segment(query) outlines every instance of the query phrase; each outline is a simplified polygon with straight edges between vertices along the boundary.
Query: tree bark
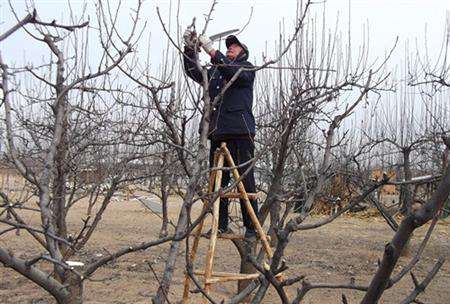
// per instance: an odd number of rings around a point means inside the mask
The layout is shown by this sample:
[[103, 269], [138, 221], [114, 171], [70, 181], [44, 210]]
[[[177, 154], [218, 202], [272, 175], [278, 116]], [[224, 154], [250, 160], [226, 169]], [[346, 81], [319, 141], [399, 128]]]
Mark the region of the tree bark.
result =
[[62, 284], [47, 274], [41, 271], [32, 265], [27, 265], [27, 263], [23, 260], [14, 256], [6, 250], [0, 247], [0, 261], [7, 267], [9, 267], [26, 277], [36, 284], [40, 286], [50, 293], [57, 301], [59, 303], [63, 303], [69, 296], [69, 294]]
[[171, 183], [169, 175], [170, 175], [168, 165], [170, 158], [167, 151], [163, 153], [162, 165], [161, 170], [162, 168], [161, 179], [161, 187], [160, 191], [161, 191], [162, 215], [162, 222], [161, 229], [159, 235], [161, 237], [167, 236], [168, 232], [168, 198], [170, 194], [171, 185], [169, 184]]
[[258, 216], [260, 223], [264, 223], [268, 213], [270, 213], [270, 229], [269, 233], [271, 237], [271, 246], [276, 247], [277, 243], [277, 238], [274, 228], [278, 226], [280, 218], [280, 208], [277, 197], [282, 192], [282, 182], [285, 169], [285, 165], [288, 154], [289, 142], [290, 136], [296, 121], [296, 120], [292, 118], [286, 121], [282, 129], [283, 131], [277, 157], [277, 161], [274, 167], [272, 182], [268, 191], [268, 196], [263, 206], [262, 206]]
[[[400, 210], [402, 214], [410, 215], [412, 211], [412, 207], [413, 197], [412, 192], [411, 185], [406, 183], [401, 185], [401, 196], [402, 200], [401, 201], [402, 205]], [[409, 182], [412, 178], [412, 175], [410, 159], [410, 155], [411, 151], [408, 147], [402, 150], [403, 160], [403, 166], [404, 180]]]
[[72, 272], [70, 271], [66, 271], [65, 275], [65, 279], [64, 283], [67, 284], [67, 288], [69, 292], [70, 296], [70, 297], [65, 298], [61, 303], [62, 304], [82, 304], [83, 302], [83, 283], [80, 277]]
[[[257, 243], [255, 238], [252, 240], [235, 240], [233, 241], [240, 255], [241, 262], [240, 265], [240, 273], [245, 274], [250, 274], [258, 272], [253, 265], [246, 256], [256, 256], [256, 247]], [[237, 286], [237, 293], [241, 292], [253, 281], [247, 280], [239, 280]], [[251, 299], [250, 294], [241, 302], [245, 303], [249, 303]]]

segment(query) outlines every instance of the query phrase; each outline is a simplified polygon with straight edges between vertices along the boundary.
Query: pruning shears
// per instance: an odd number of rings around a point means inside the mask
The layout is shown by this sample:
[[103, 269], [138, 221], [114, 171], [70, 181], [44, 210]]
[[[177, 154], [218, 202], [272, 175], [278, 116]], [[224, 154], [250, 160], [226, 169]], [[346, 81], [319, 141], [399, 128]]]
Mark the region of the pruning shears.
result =
[[[235, 33], [239, 31], [239, 29], [233, 29], [229, 30], [217, 33], [209, 37], [212, 42], [216, 41], [231, 34]], [[188, 26], [188, 29], [193, 29], [191, 32], [191, 41], [196, 41], [197, 37], [197, 34], [195, 28], [195, 17], [191, 25]], [[200, 47], [197, 42], [197, 51], [200, 51]]]

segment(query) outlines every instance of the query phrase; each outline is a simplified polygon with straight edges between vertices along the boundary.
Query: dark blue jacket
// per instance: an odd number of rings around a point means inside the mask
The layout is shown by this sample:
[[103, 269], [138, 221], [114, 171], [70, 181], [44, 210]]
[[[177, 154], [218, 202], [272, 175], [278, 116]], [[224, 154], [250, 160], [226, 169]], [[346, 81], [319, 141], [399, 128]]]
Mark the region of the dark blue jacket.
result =
[[[253, 100], [253, 87], [255, 75], [255, 71], [242, 71], [237, 78], [225, 92], [222, 100], [219, 100], [212, 110], [210, 120], [209, 134], [208, 138], [214, 140], [229, 139], [227, 138], [255, 136], [255, 120], [252, 112]], [[231, 61], [223, 54], [217, 50], [215, 56], [211, 58], [211, 62], [214, 66], [208, 69], [209, 85], [209, 94], [212, 102], [226, 84], [242, 66], [247, 67], [254, 67], [251, 63], [247, 61], [248, 57], [247, 53], [241, 52], [235, 60]], [[185, 70], [188, 76], [198, 83], [202, 83], [202, 74], [195, 64], [195, 51], [185, 47], [184, 66]]]

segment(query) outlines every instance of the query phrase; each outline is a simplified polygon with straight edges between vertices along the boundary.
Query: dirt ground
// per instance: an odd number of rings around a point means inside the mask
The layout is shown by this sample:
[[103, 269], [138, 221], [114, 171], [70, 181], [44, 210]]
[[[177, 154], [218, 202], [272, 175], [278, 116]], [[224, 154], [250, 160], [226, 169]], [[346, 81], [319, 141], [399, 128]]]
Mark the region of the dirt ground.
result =
[[[393, 233], [380, 217], [366, 218], [346, 215], [319, 229], [300, 232], [294, 236], [287, 249], [286, 261], [289, 267], [287, 275], [305, 275], [311, 283], [347, 283], [355, 277], [355, 284], [362, 285], [367, 284], [377, 268], [377, 259], [381, 258], [384, 246], [391, 238]], [[127, 255], [100, 269], [95, 273], [91, 280], [86, 282], [84, 293], [85, 303], [151, 303], [150, 298], [158, 287], [150, 266], [160, 275], [164, 266], [164, 260], [169, 244], [165, 244], [145, 251]], [[158, 238], [160, 219], [136, 200], [119, 199], [110, 205], [93, 237], [84, 250], [71, 260], [81, 261], [87, 264], [106, 254], [123, 247]], [[11, 269], [0, 266], [0, 303], [54, 303], [53, 299], [42, 289]], [[449, 235], [450, 219], [439, 222], [425, 251], [423, 259], [415, 268], [415, 273], [419, 280], [425, 276], [440, 256], [449, 257]], [[424, 303], [450, 303], [450, 268], [447, 261], [433, 281], [419, 298]], [[12, 249], [18, 256], [27, 257], [40, 253], [38, 244], [22, 231], [18, 236], [13, 232], [0, 236], [0, 246]], [[308, 292], [303, 303], [341, 303], [341, 294], [345, 293], [350, 303], [359, 303], [364, 293], [356, 291], [319, 289]], [[237, 271], [239, 267], [239, 258], [236, 250], [230, 241], [222, 240], [218, 242], [215, 271]], [[399, 284], [384, 293], [381, 303], [398, 303], [410, 293], [413, 287], [410, 277], [406, 276]], [[183, 244], [170, 294], [171, 303], [177, 303], [181, 298], [183, 278], [184, 248]], [[73, 208], [69, 214], [70, 231], [75, 232], [81, 227], [86, 206], [82, 202]], [[214, 287], [214, 294], [218, 300], [232, 296], [236, 289], [236, 283], [227, 283]], [[409, 256], [401, 259], [400, 265], [406, 265], [426, 232], [427, 226], [417, 230], [411, 243]], [[201, 242], [197, 266], [203, 268], [207, 240]], [[170, 207], [170, 218], [175, 221], [179, 208], [179, 200], [172, 200]], [[274, 290], [270, 289], [264, 303], [280, 303], [279, 298]], [[26, 214], [25, 218], [29, 224], [39, 223], [36, 215]], [[291, 298], [295, 296], [297, 286], [290, 287], [288, 291]], [[319, 221], [323, 216], [314, 216], [308, 221]], [[198, 303], [200, 298], [194, 294], [192, 303]]]

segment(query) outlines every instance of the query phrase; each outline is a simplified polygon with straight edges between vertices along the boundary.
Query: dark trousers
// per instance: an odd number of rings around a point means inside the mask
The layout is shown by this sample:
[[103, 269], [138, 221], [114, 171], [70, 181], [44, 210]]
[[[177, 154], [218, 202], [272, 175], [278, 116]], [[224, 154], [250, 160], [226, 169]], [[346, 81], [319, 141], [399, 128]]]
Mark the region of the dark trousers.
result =
[[[219, 140], [211, 140], [210, 156], [210, 167], [213, 167], [214, 157], [214, 153], [220, 146], [222, 142], [225, 142], [236, 165], [244, 163], [248, 161], [254, 157], [254, 145], [252, 139], [244, 137], [243, 138], [239, 138]], [[228, 199], [220, 199], [219, 218], [219, 229], [225, 230], [228, 226]], [[242, 181], [244, 185], [246, 192], [251, 193], [255, 193], [256, 191], [254, 173], [253, 167], [250, 170]], [[254, 226], [246, 208], [244, 200], [240, 200], [241, 209], [244, 225], [248, 230], [253, 230]], [[227, 170], [223, 171], [221, 187], [223, 188], [227, 187], [230, 181], [230, 177], [231, 171]], [[250, 200], [251, 206], [257, 215], [258, 210], [257, 203], [255, 200]], [[243, 175], [245, 171], [249, 168], [249, 164], [238, 168], [239, 174]], [[225, 158], [224, 163], [224, 167], [230, 167]]]

